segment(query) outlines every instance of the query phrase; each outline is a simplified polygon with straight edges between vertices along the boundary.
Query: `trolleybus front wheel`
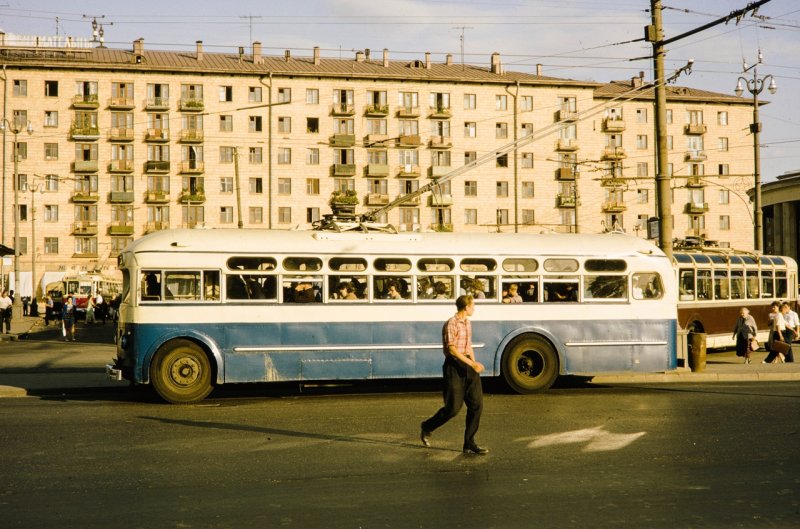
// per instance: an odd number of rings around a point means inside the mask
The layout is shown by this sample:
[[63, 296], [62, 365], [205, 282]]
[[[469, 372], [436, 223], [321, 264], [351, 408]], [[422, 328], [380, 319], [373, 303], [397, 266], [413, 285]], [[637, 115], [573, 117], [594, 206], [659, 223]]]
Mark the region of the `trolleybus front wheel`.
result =
[[206, 353], [196, 344], [188, 340], [173, 340], [161, 348], [156, 354], [150, 368], [150, 377], [154, 388], [160, 397], [171, 403], [190, 403], [200, 401], [206, 397], [212, 391], [212, 368]]
[[538, 336], [524, 335], [514, 339], [505, 350], [502, 361], [502, 373], [506, 382], [514, 391], [524, 394], [543, 391], [552, 386], [559, 373], [557, 353], [548, 341]]

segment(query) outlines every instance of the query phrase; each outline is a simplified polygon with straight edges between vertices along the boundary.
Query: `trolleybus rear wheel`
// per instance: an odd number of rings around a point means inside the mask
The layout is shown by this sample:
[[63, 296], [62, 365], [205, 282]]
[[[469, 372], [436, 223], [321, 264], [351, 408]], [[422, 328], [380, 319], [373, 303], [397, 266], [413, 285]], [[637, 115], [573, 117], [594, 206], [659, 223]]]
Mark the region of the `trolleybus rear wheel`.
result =
[[150, 373], [153, 386], [157, 393], [165, 400], [172, 403], [190, 403], [199, 401], [205, 398], [212, 390], [212, 369], [207, 355], [199, 346], [188, 340], [173, 340], [161, 348], [156, 354], [151, 365]]
[[504, 353], [502, 361], [502, 374], [507, 384], [515, 391], [519, 393], [533, 393], [546, 390], [553, 384], [559, 373], [557, 353], [549, 342], [541, 337], [532, 335], [524, 335], [514, 339], [507, 347]]

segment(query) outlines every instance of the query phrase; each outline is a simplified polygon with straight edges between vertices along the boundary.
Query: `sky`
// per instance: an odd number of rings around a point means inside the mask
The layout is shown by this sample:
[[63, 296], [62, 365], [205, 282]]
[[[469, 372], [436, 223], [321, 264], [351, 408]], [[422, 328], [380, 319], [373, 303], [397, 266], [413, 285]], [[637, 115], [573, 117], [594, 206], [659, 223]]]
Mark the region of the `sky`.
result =
[[[488, 67], [491, 53], [499, 51], [506, 71], [533, 72], [540, 63], [546, 76], [603, 82], [630, 78], [643, 71], [647, 80], [652, 79], [651, 44], [641, 41], [645, 26], [651, 22], [650, 0], [387, 0], [192, 0], [139, 0], [135, 2], [111, 0], [82, 0], [79, 4], [60, 0], [0, 0], [0, 27], [7, 33], [30, 35], [63, 35], [91, 38], [93, 18], [102, 26], [107, 47], [131, 49], [133, 40], [144, 37], [146, 49], [193, 49], [199, 39], [207, 52], [236, 52], [241, 45], [249, 49], [251, 41], [261, 41], [265, 54], [281, 55], [290, 49], [293, 56], [310, 56], [312, 47], [319, 46], [323, 57], [353, 58], [356, 50], [371, 49], [374, 55], [388, 48], [392, 60], [422, 59], [430, 51], [433, 61], [442, 61], [449, 52], [455, 61]], [[739, 20], [719, 25], [669, 44], [664, 67], [667, 75], [693, 61], [692, 73], [681, 76], [675, 84], [732, 95], [740, 76], [753, 79], [753, 68], [743, 73], [743, 61], [750, 67], [762, 56], [757, 72], [759, 79], [772, 74], [779, 89], [773, 96], [765, 89], [759, 98], [770, 103], [760, 109], [762, 178], [765, 183], [786, 172], [800, 170], [800, 41], [800, 4], [795, 0], [773, 0]], [[662, 0], [665, 38], [676, 37], [747, 6], [752, 0]], [[749, 135], [743, 143], [730, 146], [730, 150], [754, 148]], [[744, 97], [752, 98], [745, 87]]]

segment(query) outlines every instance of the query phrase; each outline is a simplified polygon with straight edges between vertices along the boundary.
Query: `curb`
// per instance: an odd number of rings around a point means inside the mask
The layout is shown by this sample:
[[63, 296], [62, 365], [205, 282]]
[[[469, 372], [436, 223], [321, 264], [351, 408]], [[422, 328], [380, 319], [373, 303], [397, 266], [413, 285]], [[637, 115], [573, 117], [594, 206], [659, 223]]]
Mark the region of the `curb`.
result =
[[24, 397], [28, 396], [27, 390], [24, 388], [15, 387], [11, 386], [0, 386], [0, 398], [13, 398]]
[[591, 379], [591, 384], [640, 384], [663, 383], [728, 382], [750, 382], [800, 381], [800, 373], [793, 372], [773, 373], [721, 373], [695, 372], [694, 373], [658, 374], [622, 375], [604, 375], [596, 376]]

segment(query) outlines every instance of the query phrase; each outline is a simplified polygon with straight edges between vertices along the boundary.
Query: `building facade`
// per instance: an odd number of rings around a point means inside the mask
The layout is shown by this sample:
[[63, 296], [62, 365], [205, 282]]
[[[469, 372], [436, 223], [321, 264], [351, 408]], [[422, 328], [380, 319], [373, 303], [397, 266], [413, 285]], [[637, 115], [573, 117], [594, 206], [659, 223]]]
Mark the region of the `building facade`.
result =
[[[237, 54], [205, 53], [201, 42], [190, 52], [147, 50], [141, 38], [128, 50], [103, 48], [20, 46], [2, 40], [4, 134], [2, 242], [22, 251], [20, 270], [29, 271], [34, 251], [37, 272], [114, 269], [115, 255], [136, 237], [155, 230], [179, 227], [307, 228], [329, 211], [329, 201], [334, 190], [357, 196], [357, 213], [372, 211], [435, 180], [433, 191], [376, 216], [404, 230], [597, 232], [618, 229], [646, 237], [645, 221], [656, 214], [653, 96], [641, 88], [642, 78], [605, 84], [505, 71], [496, 53], [484, 68], [431, 60], [430, 54], [413, 61], [391, 61], [387, 50], [373, 56], [368, 49], [349, 59], [323, 58], [316, 47], [311, 57], [263, 57], [259, 42]], [[675, 237], [698, 236], [740, 249], [753, 249], [747, 192], [734, 183], [752, 173], [752, 151], [745, 149], [751, 106], [741, 98], [684, 88], [671, 88], [668, 95], [669, 147]], [[20, 241], [14, 241], [14, 194], [18, 199]], [[18, 183], [14, 190], [14, 127], [16, 134]], [[467, 163], [475, 166], [452, 179], [445, 176]]]
[[776, 180], [767, 183], [762, 186], [762, 206], [764, 217], [764, 253], [788, 256], [800, 261], [800, 170], [779, 175]]

